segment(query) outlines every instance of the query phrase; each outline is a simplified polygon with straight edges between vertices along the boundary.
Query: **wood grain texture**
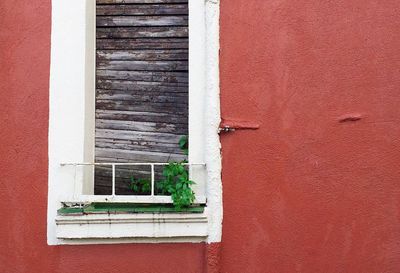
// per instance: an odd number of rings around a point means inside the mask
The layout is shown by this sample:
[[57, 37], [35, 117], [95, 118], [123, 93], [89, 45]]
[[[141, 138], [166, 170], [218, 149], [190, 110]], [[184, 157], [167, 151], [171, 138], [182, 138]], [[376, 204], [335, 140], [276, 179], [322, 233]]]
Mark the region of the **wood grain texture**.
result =
[[103, 50], [97, 49], [97, 60], [102, 61], [109, 60], [120, 61], [124, 60], [129, 61], [170, 61], [177, 60], [188, 61], [188, 49], [164, 49], [156, 50], [158, 49], [144, 50]]
[[104, 4], [160, 4], [177, 3], [188, 4], [188, 0], [96, 0], [97, 5]]
[[129, 120], [141, 122], [159, 122], [163, 123], [166, 122], [170, 122], [173, 124], [186, 124], [187, 126], [188, 121], [188, 117], [183, 115], [183, 116], [178, 113], [173, 114], [169, 114], [156, 112], [140, 112], [124, 111], [108, 110], [104, 110], [96, 109], [96, 119], [107, 119], [122, 120], [129, 121]]
[[[96, 63], [96, 113], [95, 158], [96, 162], [161, 162], [178, 161], [186, 159], [178, 145], [180, 137], [188, 134], [188, 9], [187, 0], [97, 0]], [[116, 174], [116, 194], [133, 194], [128, 186], [131, 176], [150, 179], [149, 166], [119, 167]], [[102, 166], [95, 169], [95, 194], [111, 194], [111, 168]], [[161, 177], [162, 167], [156, 169], [156, 177]]]
[[157, 82], [166, 83], [188, 83], [188, 76], [187, 72], [183, 71], [176, 71], [172, 72], [168, 71], [123, 71], [103, 70], [97, 69], [97, 80], [125, 80], [145, 82], [159, 83]]
[[188, 16], [97, 16], [96, 21], [96, 27], [105, 27], [116, 26], [120, 27], [143, 26], [188, 26]]
[[188, 39], [186, 38], [138, 38], [134, 39], [97, 39], [97, 48], [100, 49], [128, 50], [133, 49], [141, 49], [139, 50], [146, 49], [188, 49]]
[[138, 5], [126, 5], [122, 4], [108, 5], [97, 5], [96, 12], [97, 16], [116, 16], [139, 15], [188, 15], [188, 4], [178, 4], [174, 3], [172, 4], [160, 4]]
[[114, 39], [129, 38], [184, 38], [188, 37], [188, 32], [187, 27], [176, 27], [172, 28], [162, 26], [164, 27], [110, 27], [98, 28], [96, 36], [98, 38], [104, 38], [109, 39], [116, 38]]
[[137, 71], [187, 71], [188, 67], [188, 62], [186, 61], [127, 61], [115, 61], [98, 61], [97, 64], [98, 69], [108, 70]]

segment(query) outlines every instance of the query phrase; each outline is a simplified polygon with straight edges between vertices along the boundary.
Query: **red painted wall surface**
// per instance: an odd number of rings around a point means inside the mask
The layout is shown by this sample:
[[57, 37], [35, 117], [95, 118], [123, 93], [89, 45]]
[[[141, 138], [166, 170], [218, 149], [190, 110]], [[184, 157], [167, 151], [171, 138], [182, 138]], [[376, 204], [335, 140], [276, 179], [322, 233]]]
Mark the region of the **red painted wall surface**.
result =
[[223, 244], [211, 246], [206, 253], [204, 244], [72, 246], [50, 247], [46, 245], [48, 95], [50, 42], [50, 0], [1, 0], [0, 5], [0, 202], [1, 209], [0, 240], [0, 273], [68, 273], [73, 272], [92, 273], [132, 272], [195, 273], [220, 269], [222, 273], [293, 272], [400, 272], [400, 92], [400, 4], [397, 0], [375, 1], [371, 0], [335, 1], [300, 0], [221, 0], [221, 86], [222, 114], [224, 118], [259, 124], [260, 129], [223, 134], [221, 138], [223, 150], [224, 216]]
[[47, 246], [46, 240], [47, 218], [47, 157], [48, 103], [50, 48], [51, 5], [50, 0], [0, 0], [0, 208], [0, 273], [122, 273], [158, 273], [203, 273], [205, 261], [205, 245], [199, 244], [123, 245], [83, 246]]
[[222, 0], [221, 15], [221, 60], [222, 114], [225, 118], [259, 122], [259, 130], [230, 132], [222, 137], [223, 157], [224, 219], [221, 267], [223, 273], [309, 272], [400, 272], [400, 2], [396, 0], [337, 0], [333, 1], [313, 0]]

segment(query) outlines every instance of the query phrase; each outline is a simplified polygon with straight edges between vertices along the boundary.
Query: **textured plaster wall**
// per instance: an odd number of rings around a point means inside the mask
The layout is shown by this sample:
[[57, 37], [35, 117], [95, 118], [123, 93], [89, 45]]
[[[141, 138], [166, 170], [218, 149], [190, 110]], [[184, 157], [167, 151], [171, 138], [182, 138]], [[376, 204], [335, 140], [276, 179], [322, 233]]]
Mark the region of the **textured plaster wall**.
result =
[[28, 1], [0, 0], [0, 170], [0, 205], [1, 209], [0, 240], [0, 273], [69, 273], [73, 272], [92, 273], [134, 272], [143, 273], [196, 273], [203, 272], [205, 265], [205, 244], [117, 245], [89, 246], [46, 246], [46, 228], [48, 145], [48, 103], [50, 52], [50, 17], [51, 3], [47, 0], [34, 0]]
[[0, 199], [2, 222], [0, 226], [0, 273], [29, 272], [80, 272], [84, 273], [145, 272], [187, 273], [204, 271], [229, 273], [302, 272], [400, 272], [400, 172], [399, 168], [400, 152], [400, 96], [398, 90], [400, 82], [400, 5], [397, 0], [377, 1], [368, 0], [334, 1], [300, 0], [221, 0], [221, 96], [223, 117], [259, 124], [259, 130], [239, 131], [222, 135], [223, 160], [224, 212], [223, 243], [212, 245], [206, 251], [203, 244], [155, 245], [69, 246], [50, 247], [46, 244], [48, 87], [50, 46], [50, 0], [1, 0], [0, 5]]
[[221, 87], [222, 117], [259, 123], [259, 130], [239, 131], [222, 136], [223, 159], [224, 213], [221, 266], [223, 273], [309, 272], [400, 272], [400, 72], [400, 2], [396, 0], [339, 0], [333, 1], [311, 0], [221, 0]]

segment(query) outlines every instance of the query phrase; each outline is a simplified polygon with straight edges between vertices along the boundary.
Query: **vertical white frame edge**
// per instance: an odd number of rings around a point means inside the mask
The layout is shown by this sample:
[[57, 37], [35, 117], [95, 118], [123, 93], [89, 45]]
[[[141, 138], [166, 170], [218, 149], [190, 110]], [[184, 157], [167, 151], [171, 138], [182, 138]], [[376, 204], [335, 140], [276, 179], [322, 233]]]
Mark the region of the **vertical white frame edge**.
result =
[[49, 155], [48, 185], [47, 236], [47, 244], [56, 245], [61, 243], [56, 237], [56, 225], [55, 220], [61, 200], [74, 199], [92, 185], [84, 185], [83, 180], [93, 184], [89, 178], [93, 178], [93, 173], [78, 169], [74, 170], [72, 166], [62, 168], [59, 163], [68, 162], [86, 162], [94, 160], [94, 137], [95, 59], [94, 54], [95, 34], [93, 30], [95, 26], [95, 0], [52, 0], [51, 62], [50, 67], [49, 114], [48, 157]]
[[220, 5], [218, 0], [189, 0], [189, 145], [190, 149], [189, 158], [189, 162], [206, 162], [206, 173], [200, 171], [194, 173], [193, 181], [206, 181], [207, 210], [208, 216], [208, 243], [220, 242], [222, 233], [222, 221], [223, 215], [222, 196], [221, 163], [220, 144], [218, 132], [220, 121], [219, 54], [219, 17]]
[[221, 242], [222, 232], [223, 210], [223, 204], [221, 172], [222, 168], [221, 155], [221, 147], [219, 135], [219, 128], [221, 120], [220, 113], [220, 77], [219, 68], [220, 34], [219, 30], [220, 10], [220, 0], [205, 0], [206, 28], [206, 88], [207, 108], [205, 113], [206, 119], [206, 153], [206, 163], [208, 167], [207, 194], [208, 201], [207, 205], [210, 211], [208, 229], [208, 243], [214, 243]]

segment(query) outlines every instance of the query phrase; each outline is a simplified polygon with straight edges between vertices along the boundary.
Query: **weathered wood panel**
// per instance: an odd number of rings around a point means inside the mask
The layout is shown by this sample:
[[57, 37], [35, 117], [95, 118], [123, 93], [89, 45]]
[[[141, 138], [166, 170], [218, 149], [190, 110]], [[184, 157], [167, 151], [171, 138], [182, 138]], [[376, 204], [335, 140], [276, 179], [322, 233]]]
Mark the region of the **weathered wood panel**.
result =
[[170, 133], [185, 134], [187, 127], [183, 124], [158, 123], [150, 122], [125, 121], [117, 120], [106, 120], [96, 119], [96, 128], [102, 129], [119, 130], [131, 130], [145, 132], [152, 132], [157, 131], [161, 133]]
[[188, 67], [188, 62], [180, 60], [178, 61], [121, 61], [98, 61], [97, 64], [98, 69], [107, 70], [112, 70], [133, 71], [187, 71]]
[[115, 38], [113, 39], [130, 38], [184, 38], [188, 36], [188, 31], [186, 27], [175, 27], [171, 29], [171, 27], [132, 27], [128, 28], [116, 27], [111, 28], [105, 27], [103, 28], [98, 28], [96, 37], [99, 39], [110, 39]]
[[[98, 128], [96, 131], [96, 138], [116, 139], [123, 140], [129, 140], [133, 141], [144, 142], [149, 141], [159, 143], [167, 143], [176, 145], [180, 138], [180, 135], [168, 133], [148, 132], [137, 131], [131, 130], [120, 130], [104, 129]], [[181, 153], [177, 148], [176, 153]]]
[[139, 95], [126, 94], [124, 91], [123, 94], [114, 93], [112, 94], [107, 93], [99, 94], [98, 99], [103, 100], [109, 100], [128, 101], [146, 103], [150, 102], [159, 103], [182, 103], [187, 104], [187, 98], [183, 97], [161, 96], [152, 95], [154, 96], [143, 95], [145, 96]]
[[115, 80], [125, 80], [145, 82], [156, 82], [179, 83], [188, 83], [188, 76], [186, 72], [177, 72], [161, 71], [163, 72], [157, 71], [127, 71], [97, 70], [97, 79], [100, 80], [106, 79]]
[[143, 151], [147, 151], [150, 149], [155, 152], [161, 152], [168, 153], [172, 154], [176, 152], [176, 144], [162, 143], [147, 141], [138, 141], [126, 140], [114, 139], [96, 138], [96, 146], [100, 148], [104, 148], [113, 149], [113, 148], [122, 149], [134, 150]]
[[125, 60], [126, 61], [175, 61], [173, 60], [188, 61], [188, 49], [177, 49], [169, 50], [167, 49], [157, 50], [103, 50], [97, 49], [97, 60], [100, 61], [110, 60], [119, 61]]
[[97, 49], [108, 49], [125, 50], [129, 50], [133, 48], [137, 50], [138, 49], [188, 49], [188, 39], [186, 38], [142, 38], [137, 38], [133, 39], [97, 39]]
[[188, 26], [188, 16], [97, 16], [96, 23], [97, 27], [117, 26], [120, 27], [125, 26], [123, 27], [146, 26]]
[[155, 112], [171, 114], [180, 113], [184, 115], [186, 111], [187, 113], [185, 105], [178, 104], [176, 105], [173, 104], [153, 103], [146, 105], [142, 103], [133, 103], [129, 101], [125, 101], [103, 100], [97, 100], [97, 107], [106, 110], [114, 110], [138, 112]]
[[103, 4], [159, 4], [179, 3], [186, 4], [188, 3], [188, 0], [97, 0], [96, 2], [98, 5]]
[[188, 4], [179, 4], [173, 3], [175, 4], [160, 4], [138, 5], [126, 5], [122, 4], [112, 5], [97, 5], [96, 12], [97, 16], [107, 16], [112, 15], [116, 16], [123, 15], [121, 16], [134, 15], [188, 15]]
[[105, 110], [101, 110], [97, 109], [96, 112], [96, 119], [109, 119], [130, 121], [145, 122], [150, 122], [165, 123], [169, 122], [173, 124], [187, 124], [188, 121], [186, 116], [179, 115], [179, 113], [171, 114], [163, 113], [155, 112], [157, 113], [147, 112], [135, 112], [127, 111]]
[[[95, 154], [97, 162], [164, 162], [186, 159], [178, 145], [180, 137], [188, 134], [188, 7], [187, 0], [97, 0], [96, 65], [96, 125]], [[118, 167], [116, 175], [116, 194], [132, 194], [128, 187], [131, 175], [137, 178], [150, 178], [149, 167]], [[111, 168], [102, 166], [95, 169], [95, 194], [111, 194]], [[160, 176], [161, 166], [157, 171], [156, 177]]]

